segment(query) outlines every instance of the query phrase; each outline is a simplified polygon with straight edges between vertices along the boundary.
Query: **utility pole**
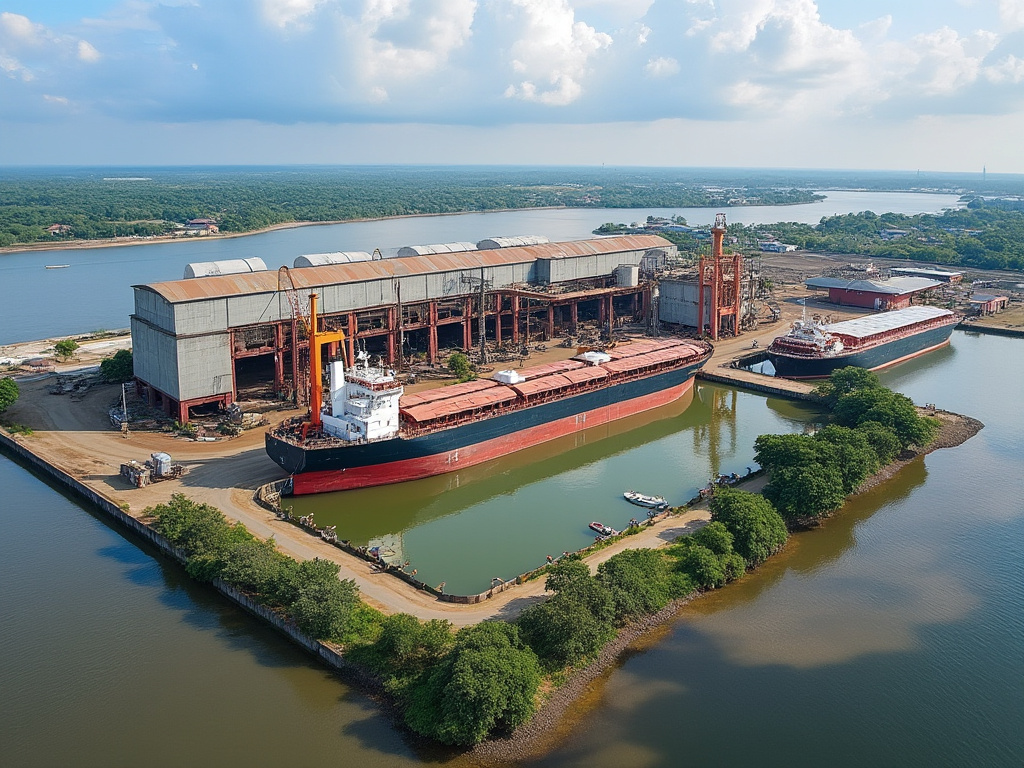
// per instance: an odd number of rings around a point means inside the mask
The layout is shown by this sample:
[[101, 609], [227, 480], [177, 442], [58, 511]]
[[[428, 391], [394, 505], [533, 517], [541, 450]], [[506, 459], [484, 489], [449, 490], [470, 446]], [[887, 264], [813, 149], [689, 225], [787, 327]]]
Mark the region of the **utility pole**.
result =
[[122, 382], [122, 397], [123, 419], [121, 425], [121, 429], [122, 435], [125, 439], [129, 439], [129, 426], [126, 402], [126, 397], [125, 388], [126, 382]]
[[485, 294], [486, 282], [484, 278], [484, 269], [481, 267], [480, 278], [480, 293], [479, 300], [480, 304], [479, 325], [480, 347], [480, 360], [482, 365], [487, 363], [486, 348], [486, 331], [485, 308]]
[[[479, 277], [463, 275], [460, 280], [464, 284], [473, 285], [479, 282], [479, 305], [478, 330], [480, 341], [480, 364], [487, 364], [486, 345], [485, 293], [487, 289], [492, 288], [491, 281], [485, 279], [485, 269], [481, 267]], [[496, 317], [496, 322], [500, 322], [500, 307], [498, 307], [498, 313]]]
[[397, 304], [397, 321], [399, 328], [399, 347], [397, 357], [397, 371], [401, 372], [403, 368], [404, 356], [404, 311], [401, 299], [401, 281], [396, 279], [395, 285]]

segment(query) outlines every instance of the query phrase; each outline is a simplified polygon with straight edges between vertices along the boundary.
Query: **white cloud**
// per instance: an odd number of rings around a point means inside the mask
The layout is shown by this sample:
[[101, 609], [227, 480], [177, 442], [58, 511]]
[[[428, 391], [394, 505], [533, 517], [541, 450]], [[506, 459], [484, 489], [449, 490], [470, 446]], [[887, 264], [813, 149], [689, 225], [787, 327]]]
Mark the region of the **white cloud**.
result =
[[4, 42], [14, 42], [32, 45], [40, 43], [46, 36], [46, 30], [44, 26], [33, 22], [25, 16], [4, 11], [0, 16], [0, 39]]
[[78, 58], [82, 61], [88, 63], [94, 63], [100, 60], [101, 55], [95, 47], [85, 40], [80, 40], [78, 43]]
[[645, 67], [645, 71], [649, 76], [658, 78], [671, 76], [680, 73], [680, 66], [678, 61], [671, 57], [657, 57], [659, 58], [649, 60]]
[[1024, 36], [1006, 30], [1024, 27], [1024, 0], [1006, 0], [989, 2], [988, 31], [940, 23], [938, 6], [929, 6], [923, 25], [901, 4], [888, 14], [850, 29], [826, 21], [814, 0], [338, 0], [110, 0], [118, 4], [102, 17], [49, 27], [17, 13], [0, 12], [0, 116], [28, 114], [50, 94], [62, 94], [79, 112], [155, 121], [249, 120], [279, 123], [411, 122], [440, 124], [569, 123], [671, 119], [741, 121], [770, 114], [802, 123], [812, 114], [831, 119], [878, 115], [894, 121], [924, 114], [983, 114], [1022, 109]]
[[322, 0], [262, 0], [261, 7], [263, 17], [269, 24], [282, 28], [297, 24], [313, 13]]
[[1024, 28], [1024, 0], [999, 0], [998, 6], [1000, 21], [1007, 27], [1012, 30]]
[[1011, 83], [1016, 84], [1024, 81], [1024, 60], [1013, 55], [1009, 55], [997, 64], [985, 67], [983, 72], [988, 81], [995, 83]]
[[524, 79], [507, 87], [505, 96], [552, 106], [566, 106], [579, 99], [583, 92], [583, 83], [592, 60], [600, 51], [612, 45], [612, 37], [575, 18], [575, 12], [566, 0], [511, 0], [510, 16], [519, 24], [515, 34], [516, 39], [511, 48], [510, 66], [517, 75], [524, 75]]

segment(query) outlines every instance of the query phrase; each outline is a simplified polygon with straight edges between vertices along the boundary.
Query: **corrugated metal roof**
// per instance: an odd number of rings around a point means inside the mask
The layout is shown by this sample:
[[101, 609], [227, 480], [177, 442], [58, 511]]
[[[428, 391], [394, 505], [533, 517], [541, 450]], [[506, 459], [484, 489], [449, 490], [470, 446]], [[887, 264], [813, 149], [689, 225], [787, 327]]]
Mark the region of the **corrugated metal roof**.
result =
[[509, 388], [499, 384], [496, 388], [467, 394], [461, 397], [422, 404], [401, 409], [406, 416], [418, 422], [423, 422], [449, 415], [453, 415], [480, 408], [484, 408], [515, 400], [519, 397], [516, 392]]
[[981, 293], [976, 293], [969, 299], [970, 303], [987, 303], [996, 300], [1008, 301], [1008, 297], [1004, 295], [989, 294]]
[[658, 350], [635, 356], [627, 357], [605, 363], [602, 367], [614, 373], [625, 373], [666, 362], [675, 361], [690, 356], [691, 352], [695, 356], [699, 350], [689, 345], [679, 345], [671, 348]]
[[555, 391], [581, 383], [606, 378], [609, 372], [601, 367], [593, 366], [573, 370], [560, 374], [546, 376], [526, 381], [512, 386], [518, 393], [527, 398], [541, 393]]
[[567, 371], [584, 367], [586, 364], [580, 361], [570, 359], [546, 364], [539, 365], [517, 371], [521, 377], [528, 380], [560, 373]]
[[645, 339], [632, 342], [624, 346], [618, 346], [608, 350], [605, 352], [614, 360], [634, 356], [661, 349], [679, 346], [683, 343], [678, 340], [670, 339], [663, 340], [653, 339]]
[[847, 279], [831, 277], [816, 277], [805, 280], [805, 285], [809, 288], [834, 288], [852, 291], [893, 295], [900, 295], [937, 287], [942, 283], [927, 278], [919, 277], [893, 277], [888, 280]]
[[949, 271], [927, 268], [905, 267], [891, 268], [890, 272], [905, 275], [933, 276], [946, 278], [958, 276], [962, 276], [963, 273], [958, 271]]
[[540, 244], [551, 242], [547, 237], [535, 235], [524, 235], [522, 236], [494, 237], [485, 239], [478, 242], [476, 246], [479, 249], [488, 249]]
[[404, 394], [401, 399], [401, 407], [408, 407], [460, 397], [501, 385], [500, 383], [491, 379], [477, 379], [472, 381], [427, 390], [413, 394]]
[[456, 242], [422, 245], [406, 246], [399, 248], [397, 252], [397, 257], [404, 258], [422, 255], [471, 251], [478, 249], [476, 243], [464, 241]]
[[[292, 271], [291, 276], [298, 290], [312, 290], [323, 286], [451, 271], [474, 269], [532, 262], [538, 259], [554, 259], [637, 250], [672, 247], [671, 243], [661, 237], [652, 235], [628, 235], [607, 238], [542, 244], [481, 251], [473, 251], [310, 267]], [[132, 286], [155, 292], [170, 303], [177, 303], [233, 296], [277, 292], [277, 272], [272, 271], [172, 281]]]
[[309, 254], [298, 256], [293, 263], [294, 268], [307, 268], [313, 266], [322, 266], [326, 265], [368, 261], [372, 259], [372, 255], [367, 252], [356, 251], [354, 252], [336, 252]]
[[907, 325], [945, 316], [954, 316], [954, 313], [949, 310], [928, 306], [913, 306], [903, 309], [890, 311], [825, 325], [823, 329], [828, 332], [850, 336], [856, 338], [865, 338], [881, 332], [896, 330]]

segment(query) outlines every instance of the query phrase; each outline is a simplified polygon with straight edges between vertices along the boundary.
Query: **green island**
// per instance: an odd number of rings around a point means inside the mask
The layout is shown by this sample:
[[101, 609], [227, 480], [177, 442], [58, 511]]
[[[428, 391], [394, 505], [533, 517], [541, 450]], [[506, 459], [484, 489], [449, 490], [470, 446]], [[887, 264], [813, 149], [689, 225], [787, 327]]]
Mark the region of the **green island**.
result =
[[[843, 368], [818, 387], [815, 394], [829, 414], [829, 423], [813, 434], [760, 435], [755, 441], [756, 459], [768, 475], [762, 494], [724, 486], [715, 489], [709, 501], [711, 523], [658, 549], [626, 549], [600, 564], [595, 573], [576, 555], [564, 556], [542, 570], [550, 597], [524, 610], [513, 621], [487, 621], [454, 631], [448, 620], [421, 621], [410, 614], [385, 615], [361, 602], [355, 582], [339, 579], [339, 565], [320, 559], [297, 561], [280, 553], [272, 540], [261, 541], [213, 507], [176, 493], [169, 502], [146, 510], [154, 528], [184, 552], [187, 573], [203, 582], [220, 579], [291, 621], [305, 633], [340, 650], [348, 660], [369, 672], [411, 731], [446, 745], [465, 747], [515, 732], [576, 672], [592, 664], [606, 644], [633, 625], [708, 590], [720, 588], [766, 561], [784, 547], [790, 532], [819, 525], [880, 470], [934, 441], [940, 421], [920, 414], [909, 398], [881, 386], [875, 374], [858, 368]], [[633, 526], [623, 536], [640, 532]]]

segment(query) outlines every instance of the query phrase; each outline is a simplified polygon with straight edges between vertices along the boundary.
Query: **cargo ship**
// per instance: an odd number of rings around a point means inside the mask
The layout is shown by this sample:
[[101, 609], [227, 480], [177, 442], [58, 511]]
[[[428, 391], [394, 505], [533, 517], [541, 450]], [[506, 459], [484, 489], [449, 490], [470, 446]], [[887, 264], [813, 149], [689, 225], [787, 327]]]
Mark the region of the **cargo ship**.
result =
[[[605, 352], [588, 351], [562, 361], [522, 369], [497, 371], [491, 377], [407, 394], [392, 370], [383, 365], [371, 365], [369, 356], [360, 352], [353, 366], [347, 369], [342, 361], [329, 363], [330, 391], [321, 410], [316, 392], [312, 392], [310, 416], [287, 420], [266, 433], [266, 453], [292, 476], [286, 493], [300, 495], [343, 490], [407, 481], [445, 473], [474, 465], [563, 436], [671, 403], [690, 391], [695, 374], [709, 359], [713, 347], [704, 341], [676, 338], [647, 338], [623, 344]], [[315, 363], [313, 381], [318, 381]]]
[[885, 312], [830, 324], [804, 320], [796, 321], [788, 334], [775, 338], [767, 350], [767, 357], [774, 367], [777, 376], [796, 379], [823, 378], [842, 367], [853, 366], [876, 370], [890, 366], [947, 345], [953, 329], [962, 318], [950, 310], [927, 306], [912, 306], [904, 309]]

